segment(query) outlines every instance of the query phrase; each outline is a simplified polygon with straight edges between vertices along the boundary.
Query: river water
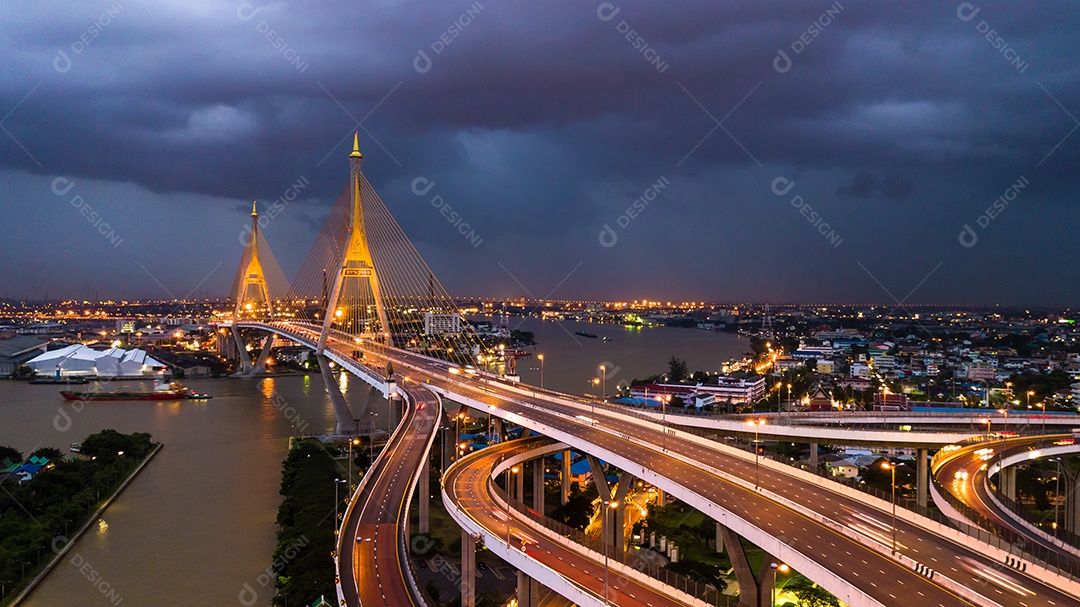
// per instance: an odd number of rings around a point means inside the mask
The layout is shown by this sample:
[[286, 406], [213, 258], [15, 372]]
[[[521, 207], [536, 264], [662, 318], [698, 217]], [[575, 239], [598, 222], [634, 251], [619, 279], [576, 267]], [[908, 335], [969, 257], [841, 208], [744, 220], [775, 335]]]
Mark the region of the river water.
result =
[[[274, 551], [281, 464], [291, 435], [318, 433], [334, 428], [332, 408], [319, 376], [264, 379], [188, 380], [186, 385], [215, 396], [209, 401], [88, 403], [79, 410], [59, 398], [59, 387], [0, 381], [0, 442], [27, 453], [43, 445], [67, 450], [68, 445], [106, 427], [125, 432], [148, 432], [165, 447], [105, 513], [106, 529], [94, 528], [81, 538], [24, 605], [31, 607], [134, 605], [180, 606], [201, 605], [269, 605], [274, 583], [264, 575]], [[511, 319], [511, 327], [534, 332], [538, 345], [535, 351], [544, 353], [544, 386], [580, 394], [587, 393], [601, 363], [608, 366], [609, 394], [618, 382], [665, 371], [670, 355], [688, 360], [690, 369], [718, 370], [722, 362], [748, 349], [748, 342], [734, 336], [691, 329], [660, 328], [629, 330], [617, 325]], [[354, 408], [370, 394], [360, 380], [346, 378], [340, 382]], [[524, 382], [539, 383], [540, 375], [537, 357], [523, 359], [518, 370]], [[609, 337], [609, 342], [573, 335], [578, 330]]]

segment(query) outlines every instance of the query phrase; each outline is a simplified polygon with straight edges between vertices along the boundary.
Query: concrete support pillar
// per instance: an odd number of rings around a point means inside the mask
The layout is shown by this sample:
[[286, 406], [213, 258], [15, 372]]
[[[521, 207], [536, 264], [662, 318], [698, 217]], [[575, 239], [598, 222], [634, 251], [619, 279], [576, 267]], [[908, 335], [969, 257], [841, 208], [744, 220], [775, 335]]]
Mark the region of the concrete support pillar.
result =
[[252, 376], [265, 372], [266, 362], [273, 347], [276, 335], [271, 332], [265, 339], [259, 356], [251, 372]]
[[476, 553], [475, 538], [466, 531], [462, 530], [461, 581], [461, 601], [460, 603], [462, 607], [475, 607], [475, 591], [476, 569], [475, 557]]
[[525, 474], [524, 465], [520, 465], [517, 474], [512, 475], [515, 487], [514, 490], [514, 498], [524, 503], [524, 486]]
[[612, 489], [604, 475], [602, 466], [599, 460], [589, 454], [588, 459], [595, 484], [602, 502], [613, 502], [618, 505], [609, 512], [601, 512], [601, 536], [605, 544], [610, 547], [612, 557], [621, 560], [625, 547], [625, 498], [634, 481], [634, 477], [626, 472], [621, 472], [616, 486]]
[[716, 524], [716, 533], [715, 537], [716, 549], [715, 547], [716, 552], [720, 553], [724, 552], [724, 537], [723, 532], [724, 526], [718, 522]]
[[772, 592], [775, 581], [775, 570], [772, 565], [776, 563], [776, 559], [770, 555], [766, 554], [759, 570], [755, 575], [750, 565], [738, 535], [728, 528], [718, 524], [722, 532], [728, 555], [734, 569], [739, 586], [739, 607], [772, 607]]
[[533, 510], [542, 515], [544, 514], [545, 488], [545, 459], [542, 457], [533, 460], [533, 486], [532, 490], [533, 496]]
[[1080, 486], [1080, 470], [1074, 469], [1067, 457], [1062, 455], [1060, 464], [1061, 468], [1058, 483], [1059, 490], [1064, 497], [1064, 503], [1059, 505], [1061, 516], [1060, 522], [1067, 531], [1075, 534], [1080, 533], [1080, 494], [1078, 490]]
[[657, 502], [659, 506], [666, 506], [666, 495], [664, 489], [657, 488]]
[[520, 571], [517, 571], [517, 603], [518, 607], [539, 607], [540, 601], [540, 584], [534, 579]]
[[927, 449], [919, 449], [917, 452], [917, 503], [920, 508], [926, 508], [928, 500], [929, 474], [929, 455]]
[[241, 365], [241, 373], [248, 373], [254, 366], [246, 349], [244, 341], [239, 328], [234, 325], [232, 327], [232, 334], [233, 338]]
[[344, 428], [353, 426], [354, 422], [346, 402], [337, 382], [335, 377], [331, 371], [329, 365], [330, 361], [323, 355], [316, 355], [319, 365], [321, 375], [324, 381], [325, 387], [331, 399], [334, 410], [337, 423], [336, 426], [336, 433], [341, 434]]
[[444, 426], [445, 429], [440, 430], [442, 437], [442, 445], [441, 462], [442, 468], [439, 474], [445, 473], [445, 469], [451, 465], [454, 459], [456, 448], [456, 444], [453, 438], [453, 422], [450, 422], [449, 426]]
[[425, 534], [429, 532], [430, 528], [429, 506], [431, 501], [430, 482], [430, 457], [425, 460], [420, 471], [416, 491], [418, 498], [418, 533]]
[[495, 435], [498, 437], [498, 442], [506, 442], [507, 438], [504, 421], [500, 418], [493, 418], [492, 423]]
[[1001, 492], [1007, 497], [1013, 500], [1016, 500], [1016, 467], [1014, 466], [1007, 467], [999, 473], [999, 481], [1001, 484]]
[[819, 468], [819, 446], [817, 442], [813, 442], [809, 444], [809, 459], [811, 467], [815, 469]]
[[565, 505], [568, 501], [571, 487], [571, 450], [564, 450], [562, 454], [560, 477], [560, 497], [561, 503]]

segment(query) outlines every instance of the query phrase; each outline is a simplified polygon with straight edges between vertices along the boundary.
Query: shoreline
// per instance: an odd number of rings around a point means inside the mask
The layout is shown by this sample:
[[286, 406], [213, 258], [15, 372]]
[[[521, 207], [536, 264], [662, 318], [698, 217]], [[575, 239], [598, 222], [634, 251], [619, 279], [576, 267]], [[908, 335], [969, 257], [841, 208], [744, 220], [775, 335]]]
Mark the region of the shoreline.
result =
[[[16, 607], [29, 597], [36, 588], [59, 563], [73, 546], [89, 528], [119, 496], [163, 447], [162, 442], [157, 445], [117, 488], [70, 538], [64, 546], [27, 584], [19, 594], [6, 604], [9, 607]], [[52, 547], [55, 551], [56, 538], [54, 538]]]

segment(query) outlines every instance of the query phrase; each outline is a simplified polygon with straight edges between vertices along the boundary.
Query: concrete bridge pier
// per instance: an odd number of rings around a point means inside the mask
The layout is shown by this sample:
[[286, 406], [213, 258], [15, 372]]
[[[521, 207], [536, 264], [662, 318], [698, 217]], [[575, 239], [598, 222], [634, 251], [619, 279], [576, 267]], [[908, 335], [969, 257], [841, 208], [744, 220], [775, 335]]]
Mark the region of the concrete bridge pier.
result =
[[266, 368], [266, 363], [274, 344], [276, 335], [274, 333], [270, 333], [265, 339], [263, 343], [262, 349], [256, 363], [250, 373], [254, 375], [265, 372]]
[[1010, 466], [999, 472], [999, 483], [1001, 493], [1010, 499], [1016, 500], [1016, 466]]
[[238, 355], [239, 360], [241, 364], [241, 374], [250, 372], [253, 368], [251, 359], [246, 349], [245, 343], [239, 329], [235, 324], [231, 327], [233, 339]]
[[430, 503], [432, 498], [430, 490], [430, 456], [424, 462], [419, 473], [418, 484], [416, 490], [418, 498], [418, 533], [425, 534], [429, 532], [430, 528], [430, 513], [429, 515]]
[[816, 470], [819, 466], [819, 443], [813, 442], [809, 444], [809, 461], [812, 468]]
[[560, 476], [560, 496], [561, 504], [565, 504], [568, 502], [571, 488], [571, 450], [566, 450], [562, 452]]
[[610, 486], [605, 477], [601, 463], [595, 456], [587, 455], [594, 482], [596, 486], [602, 503], [601, 508], [610, 507], [603, 505], [604, 502], [617, 504], [610, 513], [601, 512], [601, 536], [610, 551], [611, 557], [621, 561], [625, 548], [625, 499], [634, 481], [634, 477], [625, 471], [620, 473], [618, 481], [614, 487]]
[[929, 473], [929, 455], [927, 449], [917, 449], [917, 503], [920, 508], [926, 508], [928, 501]]
[[512, 475], [515, 485], [513, 497], [519, 501], [524, 502], [524, 482], [525, 476], [524, 461], [519, 467], [518, 472]]
[[1061, 455], [1061, 478], [1059, 479], [1061, 491], [1064, 493], [1063, 516], [1062, 524], [1066, 530], [1075, 534], [1080, 533], [1080, 469], [1074, 469], [1067, 457]]
[[461, 565], [461, 578], [460, 582], [461, 598], [461, 607], [475, 607], [476, 553], [476, 538], [467, 531], [462, 529], [462, 537], [461, 548], [462, 552]]
[[354, 421], [344, 397], [334, 376], [330, 369], [329, 365], [330, 361], [322, 354], [316, 354], [319, 365], [321, 375], [324, 381], [325, 387], [331, 399], [335, 414], [336, 420], [336, 434], [342, 434], [345, 427], [350, 427], [354, 425]]
[[724, 541], [724, 527], [721, 523], [717, 522], [716, 524], [715, 539], [715, 551], [719, 553], [723, 553], [725, 544]]
[[759, 571], [755, 574], [748, 561], [740, 537], [728, 528], [718, 523], [728, 555], [734, 569], [739, 586], [739, 607], [772, 607], [772, 594], [775, 581], [775, 575], [776, 569], [772, 566], [777, 563], [775, 558], [767, 554], [760, 567]]
[[533, 510], [542, 515], [544, 514], [545, 492], [545, 457], [540, 457], [533, 460], [532, 464], [533, 470], [533, 485], [532, 489], [533, 499]]
[[519, 570], [517, 573], [517, 607], [539, 607], [540, 601], [540, 584], [534, 579]]

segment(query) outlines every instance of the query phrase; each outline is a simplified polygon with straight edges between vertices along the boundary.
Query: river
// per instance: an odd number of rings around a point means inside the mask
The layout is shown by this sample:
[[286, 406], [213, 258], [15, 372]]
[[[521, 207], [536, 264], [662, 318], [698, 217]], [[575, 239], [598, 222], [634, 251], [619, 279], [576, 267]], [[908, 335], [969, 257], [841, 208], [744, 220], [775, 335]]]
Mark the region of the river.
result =
[[[215, 397], [205, 402], [90, 402], [79, 410], [59, 398], [58, 387], [0, 380], [0, 442], [28, 453], [43, 445], [67, 450], [68, 445], [107, 427], [123, 432], [148, 432], [165, 447], [104, 514], [108, 528], [88, 531], [24, 604], [31, 607], [134, 605], [182, 606], [199, 605], [269, 605], [274, 583], [259, 584], [274, 552], [281, 465], [290, 435], [324, 432], [334, 426], [333, 412], [319, 376], [264, 379], [189, 380], [187, 386]], [[534, 332], [538, 345], [534, 352], [544, 353], [544, 386], [578, 394], [589, 393], [591, 378], [600, 376], [599, 365], [608, 365], [608, 393], [621, 381], [665, 371], [667, 358], [674, 355], [687, 360], [691, 370], [719, 370], [721, 363], [748, 350], [748, 342], [732, 335], [691, 329], [658, 328], [630, 330], [618, 325], [511, 319], [511, 328]], [[537, 357], [523, 359], [518, 370], [524, 382], [539, 383], [540, 375]], [[369, 391], [358, 379], [341, 381], [351, 404], [367, 398]], [[598, 335], [597, 340], [573, 334], [580, 330]], [[246, 583], [257, 595], [240, 597]]]

